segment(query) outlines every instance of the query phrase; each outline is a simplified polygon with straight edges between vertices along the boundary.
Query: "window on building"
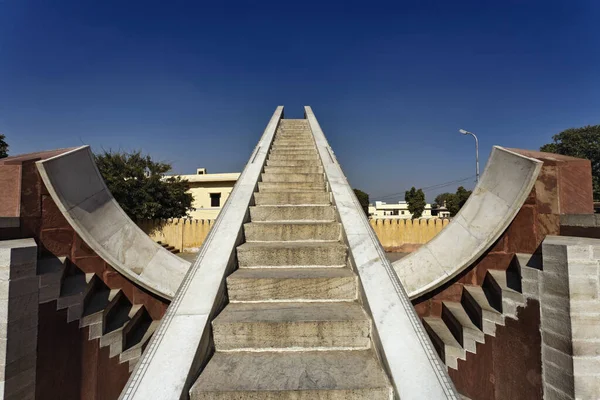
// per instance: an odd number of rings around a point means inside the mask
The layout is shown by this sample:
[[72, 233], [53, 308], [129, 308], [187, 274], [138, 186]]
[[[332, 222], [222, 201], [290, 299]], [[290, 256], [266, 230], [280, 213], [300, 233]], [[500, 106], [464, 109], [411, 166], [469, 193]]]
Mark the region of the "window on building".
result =
[[220, 205], [221, 193], [210, 193], [211, 205], [211, 207], [220, 207]]

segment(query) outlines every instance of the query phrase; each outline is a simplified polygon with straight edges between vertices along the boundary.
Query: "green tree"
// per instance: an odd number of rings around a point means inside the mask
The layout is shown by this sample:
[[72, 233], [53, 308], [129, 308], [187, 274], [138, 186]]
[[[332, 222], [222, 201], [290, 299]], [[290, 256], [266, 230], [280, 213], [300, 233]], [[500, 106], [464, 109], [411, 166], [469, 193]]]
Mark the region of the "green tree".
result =
[[455, 194], [451, 194], [446, 200], [446, 205], [451, 216], [455, 216], [460, 210], [466, 202], [470, 195], [471, 195], [472, 191], [466, 190], [463, 186], [459, 186]]
[[130, 153], [105, 151], [104, 153], [95, 155], [96, 163], [111, 193], [129, 217], [135, 220], [176, 218], [185, 217], [192, 204], [192, 195], [187, 192], [189, 188], [188, 182], [178, 177], [163, 177], [171, 168], [171, 164], [153, 161], [150, 156], [144, 155], [139, 151]]
[[567, 129], [552, 137], [553, 142], [542, 146], [540, 150], [544, 152], [550, 152], [575, 157], [588, 159], [591, 161], [593, 190], [594, 199], [600, 199], [600, 125], [589, 126]]
[[426, 205], [425, 196], [423, 190], [412, 187], [410, 190], [405, 192], [405, 200], [407, 203], [409, 212], [412, 214], [412, 219], [417, 219], [421, 217]]
[[353, 189], [354, 192], [366, 215], [368, 216], [369, 199], [369, 195], [366, 193], [358, 189]]
[[453, 193], [445, 192], [447, 193], [442, 193], [435, 197], [434, 204], [435, 204], [439, 206], [443, 206], [445, 202], [447, 202], [450, 197], [454, 195]]
[[5, 135], [1, 134], [0, 135], [0, 158], [4, 158], [8, 156], [8, 149], [9, 147], [5, 140]]

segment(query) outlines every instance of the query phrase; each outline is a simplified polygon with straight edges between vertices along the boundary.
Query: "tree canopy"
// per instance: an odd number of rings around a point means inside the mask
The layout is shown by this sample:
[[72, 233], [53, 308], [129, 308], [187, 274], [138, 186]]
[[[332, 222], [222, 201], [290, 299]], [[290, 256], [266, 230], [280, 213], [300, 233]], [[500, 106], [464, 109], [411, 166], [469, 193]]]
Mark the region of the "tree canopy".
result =
[[407, 203], [408, 209], [411, 214], [413, 219], [417, 219], [421, 217], [426, 205], [425, 196], [423, 190], [412, 187], [410, 190], [405, 192], [405, 200]]
[[129, 217], [135, 220], [176, 218], [185, 217], [192, 204], [192, 195], [187, 192], [189, 188], [187, 181], [173, 177], [164, 178], [163, 174], [171, 170], [171, 164], [153, 161], [150, 156], [144, 155], [139, 151], [130, 153], [105, 151], [104, 153], [95, 155], [96, 163], [111, 193]]
[[435, 197], [434, 204], [439, 205], [437, 206], [442, 206], [447, 202], [450, 197], [454, 195], [453, 193], [445, 192], [447, 193], [442, 193]]
[[0, 158], [4, 158], [8, 156], [8, 149], [9, 147], [5, 140], [5, 135], [1, 134], [0, 135]]
[[589, 159], [591, 162], [593, 186], [594, 199], [600, 199], [600, 125], [588, 126], [578, 128], [571, 128], [563, 131], [553, 136], [553, 142], [545, 145], [541, 146], [540, 150], [544, 152], [548, 152], [570, 156]]
[[470, 195], [471, 195], [472, 191], [466, 190], [463, 186], [459, 186], [455, 194], [451, 194], [446, 201], [446, 206], [451, 216], [455, 216], [460, 210], [466, 202]]
[[356, 189], [353, 189], [355, 194], [365, 213], [368, 217], [369, 198], [369, 195], [366, 193], [360, 190], [355, 188]]

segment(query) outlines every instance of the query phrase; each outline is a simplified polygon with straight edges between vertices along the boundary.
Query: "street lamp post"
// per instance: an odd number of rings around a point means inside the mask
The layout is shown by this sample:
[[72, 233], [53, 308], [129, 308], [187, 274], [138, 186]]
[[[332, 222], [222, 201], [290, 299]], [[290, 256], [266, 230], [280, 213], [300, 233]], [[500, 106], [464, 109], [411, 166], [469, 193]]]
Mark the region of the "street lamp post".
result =
[[468, 135], [469, 134], [473, 136], [475, 140], [476, 150], [476, 181], [478, 184], [480, 175], [479, 170], [479, 163], [478, 144], [478, 139], [477, 137], [474, 133], [461, 129], [458, 131], [464, 135]]

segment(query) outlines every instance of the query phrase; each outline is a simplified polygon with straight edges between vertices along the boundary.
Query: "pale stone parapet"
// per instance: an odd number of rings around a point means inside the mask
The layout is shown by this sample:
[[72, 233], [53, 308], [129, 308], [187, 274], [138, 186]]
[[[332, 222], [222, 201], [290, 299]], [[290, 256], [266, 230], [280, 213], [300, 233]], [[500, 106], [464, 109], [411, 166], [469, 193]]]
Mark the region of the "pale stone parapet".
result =
[[542, 362], [544, 398], [597, 399], [600, 392], [600, 239], [553, 236], [547, 236], [542, 245], [543, 271], [540, 289], [542, 347]]
[[127, 215], [110, 193], [98, 169], [89, 146], [84, 146], [64, 152], [53, 157], [36, 162], [39, 173], [49, 193], [64, 217], [88, 246], [121, 274], [136, 284], [169, 301], [174, 295], [189, 267], [190, 263], [172, 254], [150, 239]]
[[480, 181], [463, 207], [442, 232], [412, 254], [392, 264], [411, 299], [417, 298], [426, 294], [448, 282], [467, 268], [489, 249], [507, 228], [519, 211], [533, 188], [542, 166], [543, 162], [517, 153], [495, 145]]
[[344, 229], [351, 259], [361, 282], [367, 307], [371, 311], [379, 352], [387, 368], [397, 397], [404, 400], [417, 399], [455, 399], [459, 398], [443, 364], [438, 357], [406, 293], [391, 266], [356, 197], [332, 151], [310, 107], [306, 106], [305, 111], [323, 166], [328, 183]]
[[38, 279], [36, 275], [37, 255], [37, 247], [34, 239], [19, 239], [15, 240], [0, 241], [0, 399], [34, 399], [35, 395], [38, 312]]
[[149, 399], [176, 400], [188, 397], [188, 390], [213, 350], [210, 324], [215, 315], [222, 309], [225, 301], [224, 285], [226, 276], [232, 272], [236, 263], [235, 251], [243, 237], [243, 224], [248, 221], [249, 207], [278, 125], [283, 115], [283, 106], [278, 106], [251, 156], [204, 244], [195, 262], [189, 270], [151, 341], [139, 362], [120, 396], [122, 400], [144, 400]]

